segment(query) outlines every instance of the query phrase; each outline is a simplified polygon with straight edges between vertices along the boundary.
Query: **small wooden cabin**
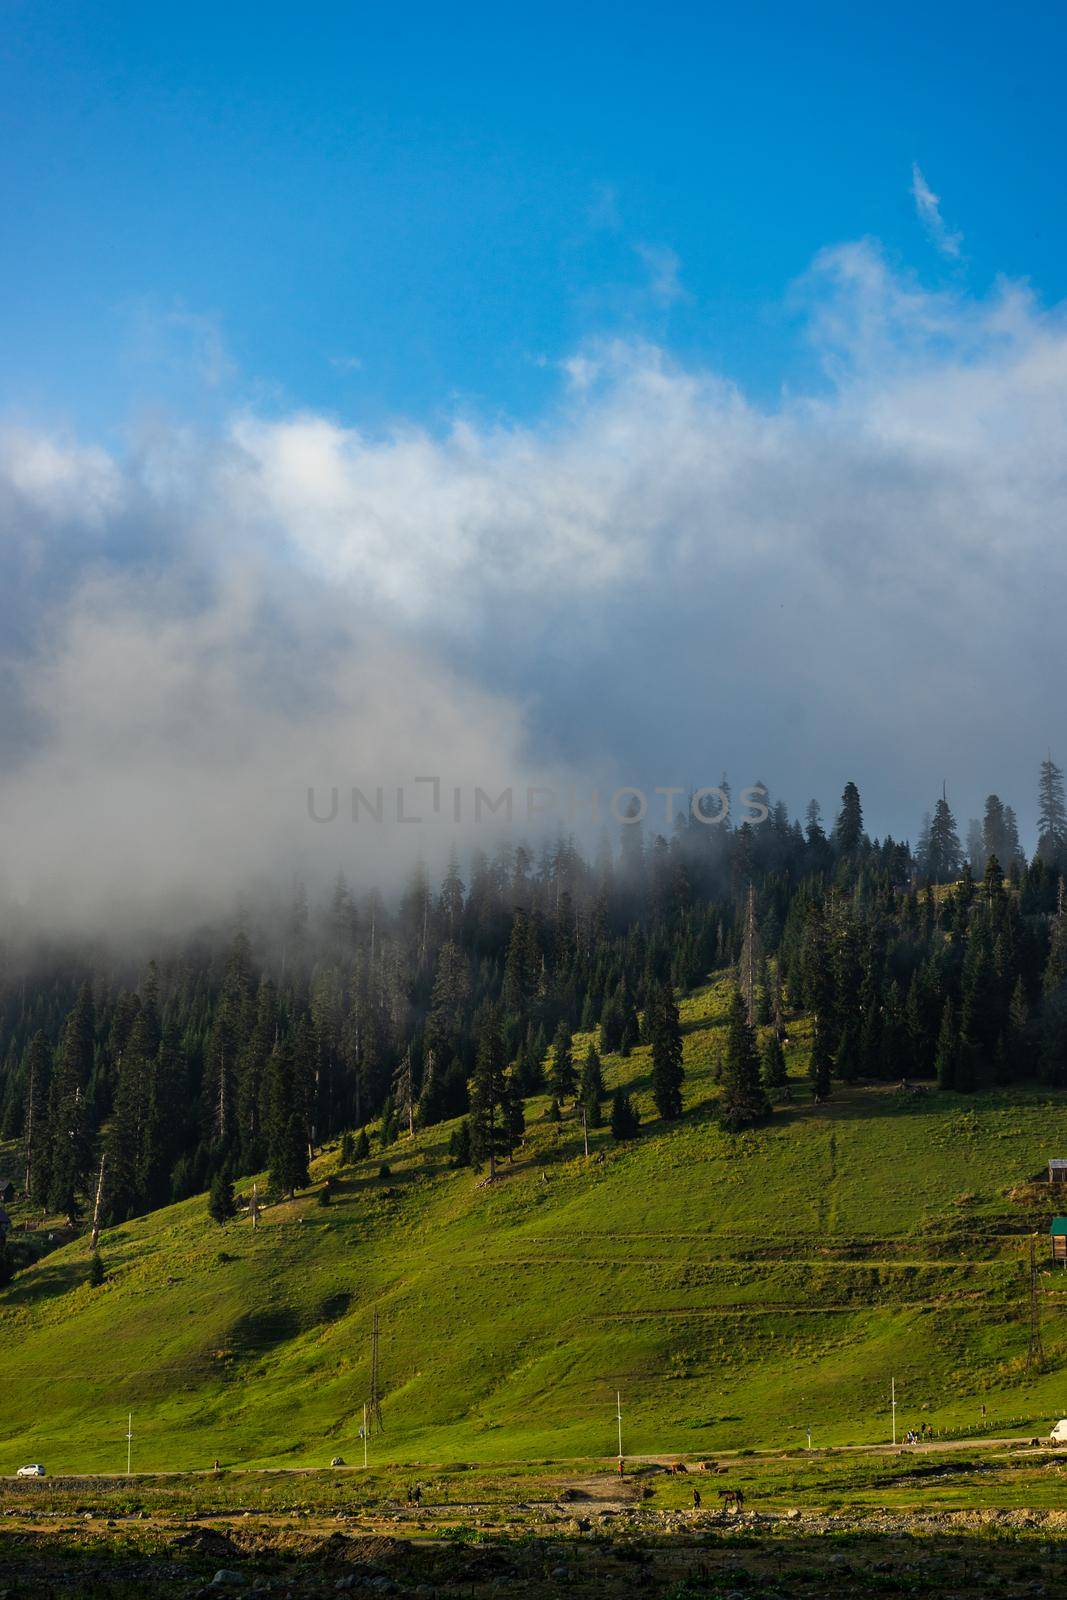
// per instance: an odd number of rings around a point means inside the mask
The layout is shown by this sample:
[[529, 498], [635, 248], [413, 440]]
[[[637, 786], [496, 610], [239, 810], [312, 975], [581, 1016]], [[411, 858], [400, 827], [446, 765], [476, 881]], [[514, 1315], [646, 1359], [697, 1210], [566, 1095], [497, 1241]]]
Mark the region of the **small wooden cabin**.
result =
[[1057, 1217], [1052, 1220], [1050, 1232], [1051, 1233], [1052, 1259], [1067, 1264], [1067, 1217]]
[[1067, 1159], [1055, 1158], [1048, 1161], [1048, 1180], [1051, 1185], [1063, 1184], [1067, 1186]]

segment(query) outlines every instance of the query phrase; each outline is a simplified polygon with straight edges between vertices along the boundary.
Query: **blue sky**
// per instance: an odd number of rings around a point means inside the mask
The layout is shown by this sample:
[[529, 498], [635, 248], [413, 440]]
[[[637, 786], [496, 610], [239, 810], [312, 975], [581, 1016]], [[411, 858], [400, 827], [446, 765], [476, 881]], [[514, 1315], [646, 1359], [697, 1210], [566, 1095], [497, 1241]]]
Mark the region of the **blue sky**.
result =
[[[640, 333], [729, 374], [760, 396], [807, 377], [787, 289], [823, 246], [872, 234], [927, 282], [962, 281], [982, 293], [997, 274], [1030, 278], [1048, 301], [1064, 295], [1064, 14], [1059, 6], [633, 5], [458, 6], [53, 4], [7, 0], [0, 60], [0, 168], [6, 235], [0, 266], [0, 409], [107, 434], [146, 406], [205, 411], [251, 397], [262, 406], [322, 408], [373, 428], [400, 416], [433, 420], [458, 405], [484, 416], [536, 414], [554, 384], [553, 362], [598, 332]], [[946, 258], [923, 231], [909, 190], [915, 161], [965, 241], [959, 258]]]

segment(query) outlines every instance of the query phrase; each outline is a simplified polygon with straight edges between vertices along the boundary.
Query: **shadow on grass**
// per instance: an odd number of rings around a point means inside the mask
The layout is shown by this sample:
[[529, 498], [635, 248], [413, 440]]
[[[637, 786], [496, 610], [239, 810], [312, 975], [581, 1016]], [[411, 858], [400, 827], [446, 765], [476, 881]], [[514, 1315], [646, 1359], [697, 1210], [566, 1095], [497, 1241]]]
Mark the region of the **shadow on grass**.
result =
[[46, 1265], [38, 1264], [30, 1271], [17, 1275], [9, 1287], [0, 1293], [0, 1306], [30, 1305], [65, 1294], [88, 1280], [89, 1266], [87, 1260]]

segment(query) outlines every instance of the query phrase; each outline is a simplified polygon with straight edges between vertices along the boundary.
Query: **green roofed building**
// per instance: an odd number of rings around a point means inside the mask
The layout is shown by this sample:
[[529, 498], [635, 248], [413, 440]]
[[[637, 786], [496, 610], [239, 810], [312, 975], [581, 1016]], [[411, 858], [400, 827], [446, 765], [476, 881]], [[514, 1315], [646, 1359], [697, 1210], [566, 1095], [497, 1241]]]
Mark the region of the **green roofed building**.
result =
[[1067, 1263], [1067, 1217], [1057, 1217], [1052, 1220], [1051, 1228], [1052, 1252], [1053, 1259]]

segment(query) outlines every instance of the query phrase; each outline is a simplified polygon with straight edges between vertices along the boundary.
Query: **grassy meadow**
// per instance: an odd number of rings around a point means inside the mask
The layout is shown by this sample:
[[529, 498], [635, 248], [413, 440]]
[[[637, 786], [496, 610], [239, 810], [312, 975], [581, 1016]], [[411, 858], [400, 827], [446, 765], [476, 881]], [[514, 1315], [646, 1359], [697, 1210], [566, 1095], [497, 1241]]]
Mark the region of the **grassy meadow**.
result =
[[[1048, 1194], [1030, 1181], [1051, 1154], [1067, 1154], [1067, 1097], [1034, 1089], [975, 1096], [901, 1093], [889, 1085], [839, 1088], [828, 1104], [813, 1106], [807, 1089], [807, 1024], [794, 1023], [788, 1050], [793, 1096], [761, 1129], [728, 1136], [716, 1124], [716, 1067], [723, 1044], [727, 988], [714, 984], [684, 999], [686, 1118], [672, 1127], [654, 1119], [647, 1049], [604, 1061], [607, 1083], [634, 1091], [644, 1128], [635, 1143], [617, 1147], [606, 1129], [591, 1131], [588, 1160], [573, 1116], [552, 1125], [543, 1096], [528, 1101], [526, 1145], [493, 1187], [449, 1166], [447, 1123], [344, 1168], [334, 1147], [316, 1159], [310, 1192], [265, 1210], [256, 1233], [245, 1219], [217, 1228], [202, 1196], [104, 1233], [100, 1246], [108, 1276], [102, 1288], [88, 1286], [88, 1241], [77, 1239], [37, 1261], [0, 1294], [0, 1472], [40, 1459], [52, 1474], [125, 1470], [127, 1417], [133, 1412], [133, 1469], [146, 1472], [226, 1466], [326, 1466], [334, 1455], [361, 1464], [360, 1425], [369, 1382], [371, 1313], [379, 1311], [383, 1433], [370, 1440], [371, 1464], [528, 1462], [610, 1456], [616, 1450], [615, 1392], [622, 1393], [624, 1451], [630, 1456], [800, 1447], [865, 1443], [889, 1439], [889, 1377], [896, 1376], [899, 1429], [925, 1422], [943, 1435], [1044, 1432], [1067, 1408], [1067, 1275], [1048, 1267], [1040, 1274], [1045, 1371], [1027, 1376], [1028, 1228], [1047, 1228]], [[326, 1174], [336, 1177], [333, 1203], [316, 1203]]]

